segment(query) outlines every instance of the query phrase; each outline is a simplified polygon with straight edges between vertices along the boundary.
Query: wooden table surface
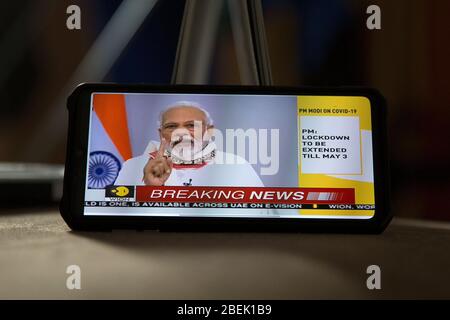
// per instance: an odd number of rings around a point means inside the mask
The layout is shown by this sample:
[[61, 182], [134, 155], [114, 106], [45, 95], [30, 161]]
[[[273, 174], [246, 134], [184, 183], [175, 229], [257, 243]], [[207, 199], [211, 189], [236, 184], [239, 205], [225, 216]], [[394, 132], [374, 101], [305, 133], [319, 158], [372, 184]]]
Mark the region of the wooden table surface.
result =
[[[450, 298], [450, 224], [427, 222], [416, 220], [394, 219], [383, 235], [288, 234], [252, 233], [173, 233], [118, 231], [103, 233], [74, 233], [67, 227], [56, 209], [40, 209], [35, 212], [20, 210], [4, 210], [0, 214], [0, 299], [248, 299], [397, 298]], [[366, 286], [366, 267], [374, 264], [381, 267], [381, 290], [368, 290]], [[81, 290], [67, 290], [66, 285], [66, 267], [77, 264], [81, 269]]]

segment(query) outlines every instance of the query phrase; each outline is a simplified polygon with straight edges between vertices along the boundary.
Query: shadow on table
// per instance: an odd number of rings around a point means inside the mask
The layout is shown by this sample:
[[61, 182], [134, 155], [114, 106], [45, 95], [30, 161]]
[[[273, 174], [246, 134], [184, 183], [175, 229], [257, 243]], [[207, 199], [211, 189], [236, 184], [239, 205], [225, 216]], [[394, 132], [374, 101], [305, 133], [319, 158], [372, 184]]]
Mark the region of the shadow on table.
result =
[[[365, 268], [374, 264], [379, 265], [383, 272], [384, 291], [366, 293], [366, 297], [391, 298], [450, 297], [450, 278], [448, 271], [450, 267], [450, 257], [447, 253], [450, 242], [450, 230], [437, 230], [393, 224], [381, 235], [310, 234], [286, 233], [214, 233], [131, 231], [116, 231], [103, 233], [83, 232], [70, 232], [71, 236], [85, 238], [142, 255], [160, 253], [179, 255], [207, 255], [212, 252], [219, 254], [223, 253], [241, 256], [258, 252], [265, 261], [271, 261], [276, 265], [276, 260], [287, 256], [299, 263], [311, 261], [322, 268], [341, 275], [364, 288], [368, 275]], [[433, 278], [431, 274], [443, 274]], [[443, 286], [443, 282], [449, 284], [449, 286]], [[254, 261], [256, 267], [259, 261]]]

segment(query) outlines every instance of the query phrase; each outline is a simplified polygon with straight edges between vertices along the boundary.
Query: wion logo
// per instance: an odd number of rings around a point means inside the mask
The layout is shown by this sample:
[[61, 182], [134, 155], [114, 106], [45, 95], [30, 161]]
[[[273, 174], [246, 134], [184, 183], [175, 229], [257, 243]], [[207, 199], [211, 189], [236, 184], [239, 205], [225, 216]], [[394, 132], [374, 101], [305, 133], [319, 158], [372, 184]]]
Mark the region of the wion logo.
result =
[[134, 201], [135, 197], [135, 187], [133, 186], [107, 186], [105, 190], [105, 198], [110, 201]]

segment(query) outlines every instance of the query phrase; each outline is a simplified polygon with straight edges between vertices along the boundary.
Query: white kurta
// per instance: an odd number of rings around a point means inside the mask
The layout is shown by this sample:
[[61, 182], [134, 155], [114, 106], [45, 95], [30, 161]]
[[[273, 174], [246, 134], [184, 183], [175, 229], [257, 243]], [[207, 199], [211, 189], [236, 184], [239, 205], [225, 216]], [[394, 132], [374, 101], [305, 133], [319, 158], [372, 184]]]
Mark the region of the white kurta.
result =
[[[221, 159], [225, 159], [223, 164], [213, 161], [201, 167], [189, 168], [178, 168], [174, 167], [169, 178], [164, 185], [168, 186], [182, 186], [188, 184], [194, 186], [225, 186], [248, 187], [264, 187], [263, 183], [251, 165], [243, 158], [235, 155], [218, 151], [215, 158]], [[143, 180], [143, 170], [150, 158], [149, 154], [146, 154], [127, 160], [123, 165], [115, 182], [115, 185], [144, 185]]]

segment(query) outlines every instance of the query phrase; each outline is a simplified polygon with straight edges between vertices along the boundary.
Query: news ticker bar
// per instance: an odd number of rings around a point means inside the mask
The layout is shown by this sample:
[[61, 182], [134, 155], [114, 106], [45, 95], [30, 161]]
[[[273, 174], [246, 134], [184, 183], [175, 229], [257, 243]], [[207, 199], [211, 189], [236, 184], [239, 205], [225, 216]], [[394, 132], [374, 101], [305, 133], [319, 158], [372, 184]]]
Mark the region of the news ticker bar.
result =
[[371, 204], [323, 204], [319, 205], [311, 204], [291, 204], [269, 203], [209, 203], [199, 202], [201, 203], [187, 202], [184, 203], [180, 202], [146, 202], [124, 201], [85, 201], [85, 207], [103, 207], [148, 208], [207, 208], [230, 209], [301, 209], [324, 210], [375, 210], [375, 205]]
[[315, 205], [333, 204], [338, 205], [355, 205], [355, 191], [351, 188], [278, 188], [256, 187], [221, 187], [163, 186], [159, 187], [147, 186], [110, 186], [105, 189], [105, 201], [124, 201], [131, 200], [137, 202], [191, 203], [215, 203], [242, 204], [246, 203], [251, 204], [300, 204], [304, 205], [308, 204]]

